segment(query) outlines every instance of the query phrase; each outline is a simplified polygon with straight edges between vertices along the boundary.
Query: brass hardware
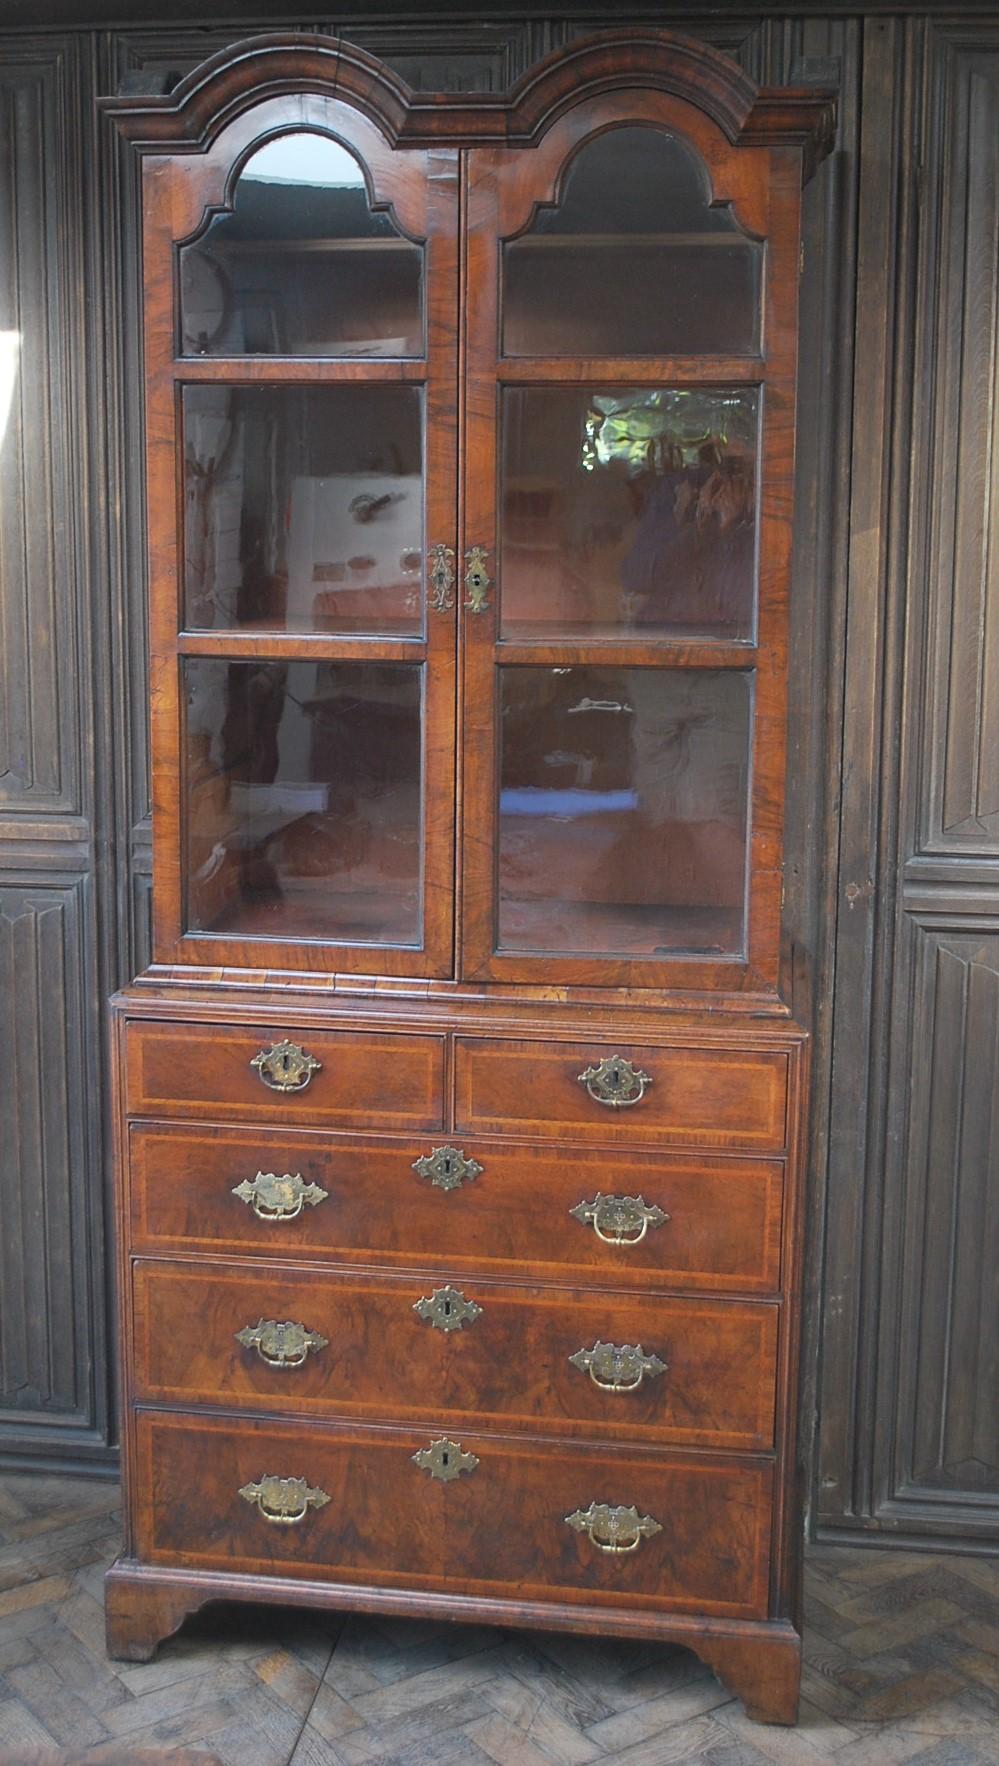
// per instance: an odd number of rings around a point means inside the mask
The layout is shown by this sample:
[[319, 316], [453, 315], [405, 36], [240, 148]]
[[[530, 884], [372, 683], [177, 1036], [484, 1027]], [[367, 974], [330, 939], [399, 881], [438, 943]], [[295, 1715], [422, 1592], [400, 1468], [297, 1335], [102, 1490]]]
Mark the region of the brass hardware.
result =
[[651, 1076], [642, 1070], [634, 1068], [628, 1060], [618, 1054], [603, 1058], [596, 1067], [589, 1067], [577, 1077], [594, 1100], [613, 1108], [629, 1107], [639, 1102], [652, 1081]]
[[454, 566], [455, 554], [452, 548], [441, 543], [430, 548], [428, 555], [431, 587], [430, 604], [436, 612], [447, 612], [454, 606]]
[[255, 1326], [247, 1326], [235, 1333], [236, 1340], [247, 1348], [256, 1348], [259, 1358], [273, 1368], [298, 1368], [304, 1363], [310, 1350], [317, 1351], [328, 1346], [328, 1339], [316, 1332], [306, 1329], [303, 1324], [292, 1321], [280, 1322], [261, 1318]]
[[287, 1040], [283, 1040], [272, 1045], [269, 1051], [261, 1050], [249, 1063], [258, 1073], [263, 1083], [271, 1089], [283, 1092], [303, 1090], [309, 1085], [312, 1075], [321, 1068], [322, 1063], [304, 1051], [302, 1047]]
[[590, 1540], [598, 1549], [610, 1553], [621, 1553], [635, 1551], [643, 1539], [661, 1533], [662, 1525], [649, 1515], [640, 1517], [635, 1506], [614, 1506], [592, 1502], [587, 1510], [578, 1510], [565, 1517], [566, 1524], [579, 1532], [586, 1532]]
[[306, 1183], [300, 1174], [285, 1174], [280, 1177], [274, 1173], [258, 1172], [254, 1180], [244, 1180], [232, 1189], [232, 1193], [252, 1208], [257, 1217], [263, 1220], [280, 1222], [294, 1220], [301, 1214], [305, 1205], [315, 1206], [328, 1197], [328, 1192], [315, 1183]]
[[465, 1472], [471, 1473], [480, 1464], [476, 1455], [464, 1451], [459, 1444], [443, 1436], [431, 1443], [430, 1447], [419, 1451], [412, 1456], [413, 1462], [422, 1469], [428, 1471], [432, 1478], [442, 1481], [452, 1481]]
[[329, 1495], [320, 1488], [310, 1487], [304, 1479], [266, 1476], [257, 1483], [250, 1483], [240, 1488], [239, 1495], [248, 1502], [255, 1505], [265, 1520], [277, 1525], [293, 1525], [302, 1521], [310, 1508], [320, 1509], [330, 1501]]
[[461, 1329], [465, 1323], [472, 1323], [481, 1315], [482, 1309], [476, 1302], [467, 1300], [460, 1290], [448, 1285], [433, 1291], [431, 1297], [423, 1297], [414, 1304], [413, 1309], [422, 1319], [430, 1322], [433, 1327], [449, 1332]]
[[646, 1355], [641, 1345], [617, 1346], [597, 1340], [591, 1349], [582, 1349], [569, 1356], [570, 1363], [582, 1371], [588, 1371], [592, 1382], [602, 1390], [625, 1393], [638, 1390], [647, 1374], [651, 1378], [666, 1372], [666, 1364], [655, 1355]]
[[464, 584], [468, 595], [464, 604], [472, 613], [479, 614], [488, 608], [488, 593], [492, 583], [485, 566], [488, 549], [480, 546], [473, 546], [465, 552], [465, 569]]
[[429, 1179], [434, 1186], [449, 1191], [459, 1187], [464, 1181], [473, 1179], [483, 1171], [484, 1167], [473, 1158], [467, 1158], [462, 1151], [450, 1146], [433, 1148], [432, 1154], [422, 1156], [415, 1161], [412, 1168], [421, 1176]]
[[615, 1245], [632, 1245], [640, 1243], [645, 1237], [649, 1226], [658, 1226], [669, 1220], [669, 1215], [656, 1205], [649, 1206], [642, 1197], [604, 1195], [600, 1191], [592, 1201], [582, 1201], [568, 1212], [583, 1224], [592, 1224], [596, 1234], [604, 1243]]

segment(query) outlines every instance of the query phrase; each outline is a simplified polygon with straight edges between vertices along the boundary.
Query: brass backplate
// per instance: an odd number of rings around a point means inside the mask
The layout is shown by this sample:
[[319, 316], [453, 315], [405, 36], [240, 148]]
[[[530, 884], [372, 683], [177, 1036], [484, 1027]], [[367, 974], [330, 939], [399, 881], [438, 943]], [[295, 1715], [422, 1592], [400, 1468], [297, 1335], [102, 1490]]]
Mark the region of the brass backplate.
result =
[[617, 1506], [592, 1502], [585, 1511], [578, 1510], [565, 1517], [566, 1524], [578, 1532], [585, 1532], [593, 1544], [603, 1551], [611, 1553], [622, 1553], [636, 1550], [643, 1539], [653, 1536], [663, 1531], [661, 1524], [650, 1516], [640, 1516], [635, 1506]]
[[470, 1181], [482, 1173], [484, 1167], [476, 1160], [465, 1155], [463, 1151], [449, 1145], [434, 1148], [430, 1155], [423, 1155], [414, 1162], [412, 1169], [430, 1181], [434, 1187], [449, 1191], [459, 1187], [464, 1181]]
[[414, 1304], [413, 1310], [435, 1328], [450, 1332], [461, 1329], [466, 1323], [472, 1323], [481, 1315], [482, 1309], [476, 1302], [468, 1300], [461, 1291], [451, 1285], [433, 1290], [429, 1297], [423, 1297]]
[[328, 1198], [328, 1192], [315, 1183], [306, 1183], [301, 1174], [282, 1174], [258, 1172], [253, 1180], [244, 1180], [232, 1189], [232, 1194], [250, 1206], [259, 1218], [266, 1221], [289, 1221], [297, 1218], [306, 1205], [314, 1206]]
[[258, 1073], [263, 1083], [271, 1089], [283, 1092], [303, 1090], [309, 1085], [313, 1074], [321, 1069], [322, 1063], [299, 1046], [286, 1039], [273, 1044], [269, 1050], [261, 1050], [251, 1059], [250, 1064]]
[[256, 1325], [244, 1327], [235, 1333], [236, 1340], [247, 1348], [255, 1348], [261, 1360], [273, 1368], [292, 1369], [303, 1365], [310, 1351], [318, 1351], [328, 1346], [329, 1339], [295, 1321], [280, 1322], [261, 1318]]
[[480, 1464], [476, 1455], [464, 1451], [459, 1444], [443, 1436], [433, 1442], [429, 1447], [419, 1451], [412, 1456], [413, 1462], [419, 1467], [429, 1472], [433, 1479], [446, 1482], [456, 1480], [463, 1472], [470, 1473]]

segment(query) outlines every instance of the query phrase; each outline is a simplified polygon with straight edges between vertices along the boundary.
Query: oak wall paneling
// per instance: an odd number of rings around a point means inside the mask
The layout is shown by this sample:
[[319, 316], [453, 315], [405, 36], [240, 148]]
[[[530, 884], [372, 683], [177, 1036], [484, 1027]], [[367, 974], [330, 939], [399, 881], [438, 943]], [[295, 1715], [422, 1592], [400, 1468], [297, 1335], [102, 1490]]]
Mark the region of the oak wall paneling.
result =
[[104, 837], [94, 707], [106, 652], [89, 524], [94, 434], [86, 389], [94, 343], [82, 293], [88, 281], [83, 164], [88, 128], [88, 43], [84, 37], [54, 34], [17, 37], [0, 56], [0, 323], [6, 380], [0, 465], [0, 1037], [4, 1052], [4, 1082], [0, 1092], [0, 1451], [9, 1440], [21, 1463], [58, 1454], [80, 1462], [106, 1459], [109, 1422], [103, 1186], [103, 991], [110, 974], [95, 891]]
[[[785, 898], [796, 1005], [815, 1029], [804, 1415], [814, 1526], [826, 1537], [951, 1541], [985, 1550], [999, 1542], [999, 1490], [994, 1419], [997, 1124], [995, 1039], [999, 933], [999, 698], [996, 385], [999, 36], [994, 0], [961, 7], [804, 0], [784, 13], [721, 2], [669, 10], [669, 23], [726, 49], [759, 81], [837, 85], [839, 144], [805, 194], [794, 612], [794, 720]], [[567, 38], [623, 19], [606, 3], [498, 9], [342, 6], [310, 19], [279, 0], [256, 18], [219, 0], [208, 22], [192, 4], [159, 21], [131, 0], [103, 0], [99, 24], [77, 29], [68, 0], [38, 0], [32, 30], [16, 29], [24, 6], [0, 0], [0, 329], [25, 329], [25, 364], [0, 458], [0, 1036], [16, 1045], [17, 1081], [1, 1118], [4, 1210], [0, 1222], [0, 1461], [113, 1464], [114, 1428], [107, 1330], [103, 999], [147, 961], [150, 865], [145, 688], [137, 183], [133, 159], [93, 110], [98, 92], [161, 87], [235, 37], [282, 22], [349, 36], [425, 88], [499, 90]], [[663, 20], [662, 5], [627, 8], [633, 21]]]

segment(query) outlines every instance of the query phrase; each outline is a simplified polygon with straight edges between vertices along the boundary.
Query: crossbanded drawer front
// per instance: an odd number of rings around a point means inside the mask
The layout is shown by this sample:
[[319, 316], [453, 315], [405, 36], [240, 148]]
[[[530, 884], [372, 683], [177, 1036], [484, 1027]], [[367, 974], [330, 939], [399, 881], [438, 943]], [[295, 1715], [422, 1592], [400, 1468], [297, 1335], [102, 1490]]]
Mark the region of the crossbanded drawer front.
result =
[[436, 1129], [443, 1121], [443, 1037], [295, 1029], [284, 1025], [255, 1027], [143, 1022], [129, 1022], [126, 1031], [126, 1109], [132, 1116], [193, 1118], [363, 1128], [373, 1122], [394, 1130]]
[[775, 1151], [785, 1146], [788, 1061], [786, 1052], [697, 1047], [640, 1047], [608, 1040], [598, 1043], [459, 1038], [455, 1047], [456, 1124], [466, 1132], [518, 1132], [569, 1140], [596, 1140], [633, 1146], [649, 1143]]
[[451, 1419], [546, 1431], [660, 1440], [667, 1444], [746, 1451], [769, 1449], [773, 1444], [778, 1306], [761, 1302], [664, 1299], [522, 1287], [466, 1278], [326, 1274], [320, 1272], [138, 1261], [133, 1269], [135, 1394], [140, 1400], [305, 1414], [403, 1420], [447, 1413]]
[[744, 1618], [766, 1617], [773, 1471], [770, 1461], [733, 1461], [722, 1456], [664, 1457], [662, 1450], [616, 1447], [606, 1452], [581, 1445], [431, 1429], [380, 1429], [187, 1416], [146, 1410], [135, 1417], [138, 1555], [147, 1563], [448, 1591], [521, 1599], [576, 1598], [604, 1605]]
[[[517, 1273], [636, 1286], [663, 1285], [750, 1294], [775, 1292], [779, 1288], [783, 1168], [778, 1160], [574, 1151], [570, 1160], [556, 1148], [460, 1137], [338, 1139], [313, 1133], [142, 1123], [130, 1126], [130, 1198], [132, 1245], [138, 1251], [299, 1256]], [[614, 1199], [660, 1212], [662, 1221], [615, 1226]]]

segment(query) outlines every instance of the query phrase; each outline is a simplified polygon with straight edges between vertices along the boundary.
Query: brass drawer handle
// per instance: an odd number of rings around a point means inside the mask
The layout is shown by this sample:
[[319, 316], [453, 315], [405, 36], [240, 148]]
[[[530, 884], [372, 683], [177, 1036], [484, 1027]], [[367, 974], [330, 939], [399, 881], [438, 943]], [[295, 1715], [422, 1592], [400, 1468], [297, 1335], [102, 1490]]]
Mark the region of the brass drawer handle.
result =
[[666, 1372], [666, 1364], [655, 1354], [647, 1355], [640, 1344], [617, 1346], [611, 1343], [596, 1341], [591, 1349], [581, 1349], [568, 1357], [570, 1363], [582, 1371], [588, 1371], [592, 1382], [603, 1391], [625, 1393], [635, 1391], [641, 1387], [646, 1376], [653, 1378]]
[[429, 1447], [419, 1451], [412, 1456], [413, 1463], [430, 1474], [433, 1479], [446, 1482], [456, 1480], [463, 1472], [472, 1473], [479, 1464], [477, 1455], [464, 1451], [458, 1443], [445, 1437], [432, 1441]]
[[448, 1285], [442, 1288], [433, 1290], [431, 1296], [423, 1297], [414, 1303], [413, 1310], [435, 1328], [450, 1332], [461, 1329], [465, 1323], [471, 1323], [481, 1316], [482, 1308], [476, 1302], [467, 1300], [461, 1291]]
[[330, 1501], [329, 1495], [320, 1488], [309, 1486], [304, 1479], [266, 1476], [257, 1483], [249, 1483], [240, 1488], [239, 1495], [248, 1502], [256, 1506], [265, 1520], [276, 1525], [294, 1525], [302, 1522], [310, 1508], [319, 1509]]
[[273, 1044], [268, 1051], [261, 1049], [249, 1064], [257, 1071], [262, 1082], [270, 1089], [282, 1092], [301, 1091], [309, 1085], [313, 1074], [321, 1069], [322, 1063], [299, 1046], [285, 1039]]
[[463, 1151], [449, 1146], [433, 1148], [431, 1154], [422, 1156], [413, 1163], [412, 1169], [430, 1181], [432, 1185], [446, 1191], [450, 1191], [458, 1187], [465, 1181], [470, 1181], [482, 1173], [484, 1167], [473, 1158], [466, 1158]]
[[480, 546], [471, 546], [464, 555], [465, 571], [464, 584], [468, 597], [463, 605], [474, 614], [478, 614], [486, 610], [489, 604], [488, 595], [492, 583], [485, 566], [488, 548]]
[[261, 1220], [278, 1222], [295, 1220], [306, 1205], [315, 1206], [328, 1198], [328, 1192], [315, 1183], [306, 1183], [301, 1174], [278, 1174], [258, 1172], [254, 1180], [244, 1180], [230, 1192], [248, 1205]]
[[642, 1197], [605, 1195], [599, 1191], [592, 1201], [582, 1201], [568, 1212], [583, 1224], [591, 1224], [597, 1236], [606, 1244], [617, 1246], [638, 1245], [645, 1237], [650, 1226], [659, 1226], [671, 1218], [657, 1205], [648, 1205]]
[[255, 1348], [261, 1360], [271, 1367], [283, 1369], [303, 1366], [310, 1351], [317, 1351], [328, 1346], [328, 1339], [295, 1321], [280, 1322], [261, 1318], [256, 1325], [245, 1327], [235, 1333], [236, 1340], [247, 1348]]
[[437, 544], [430, 548], [428, 556], [431, 589], [430, 604], [433, 610], [439, 612], [449, 612], [455, 603], [453, 593], [455, 577], [454, 568], [455, 554], [453, 548], [443, 544]]
[[565, 1517], [566, 1524], [578, 1532], [585, 1532], [594, 1546], [607, 1553], [624, 1553], [636, 1550], [643, 1539], [661, 1533], [662, 1525], [649, 1515], [640, 1517], [635, 1506], [613, 1506], [605, 1504], [591, 1503], [588, 1509], [576, 1511]]
[[612, 1108], [630, 1107], [641, 1101], [647, 1087], [653, 1083], [651, 1076], [618, 1054], [604, 1057], [596, 1066], [587, 1067], [578, 1077], [579, 1082], [585, 1086], [588, 1093], [594, 1100]]

